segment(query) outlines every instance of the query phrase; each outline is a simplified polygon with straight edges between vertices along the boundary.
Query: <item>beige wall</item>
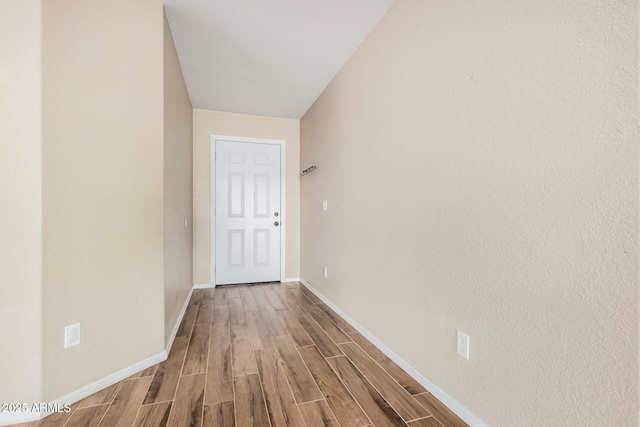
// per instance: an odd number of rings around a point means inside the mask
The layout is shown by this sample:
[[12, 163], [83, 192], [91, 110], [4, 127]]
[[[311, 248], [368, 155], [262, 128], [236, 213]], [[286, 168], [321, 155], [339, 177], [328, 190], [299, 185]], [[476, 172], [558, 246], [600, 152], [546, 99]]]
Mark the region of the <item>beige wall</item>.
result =
[[[81, 0], [43, 1], [43, 349], [43, 401], [50, 401], [164, 350], [163, 258], [163, 12], [161, 3], [155, 0], [92, 2]], [[82, 344], [67, 350], [63, 348], [63, 326], [77, 322], [82, 324]]]
[[300, 226], [300, 181], [299, 120], [284, 119], [200, 110], [195, 109], [193, 113], [194, 129], [193, 186], [194, 208], [193, 212], [194, 218], [194, 284], [209, 284], [211, 280], [211, 271], [210, 204], [211, 200], [210, 147], [211, 135], [219, 135], [273, 139], [282, 139], [286, 141], [286, 173], [285, 242], [286, 248], [285, 259], [286, 267], [285, 272], [286, 278], [299, 278]]
[[[636, 0], [608, 1], [602, 7], [586, 1], [492, 1], [398, 0], [301, 121], [301, 164], [318, 164], [318, 170], [301, 181], [302, 254], [300, 275], [424, 375], [491, 426], [638, 425], [638, 19]], [[455, 354], [455, 330], [471, 335], [469, 362]], [[329, 201], [329, 211], [321, 212], [321, 200]], [[329, 279], [322, 278], [322, 266], [328, 266]]]
[[[164, 275], [165, 291], [164, 295], [165, 315], [165, 340], [168, 341], [177, 324], [179, 315], [192, 286], [193, 269], [192, 214], [192, 205], [193, 155], [192, 151], [193, 131], [192, 108], [170, 29], [165, 15], [164, 20], [164, 263]], [[186, 217], [187, 227], [183, 226]]]
[[41, 304], [41, 236], [40, 232], [41, 192], [41, 128], [40, 124], [41, 78], [41, 8], [39, 0], [4, 0], [0, 4], [0, 129], [0, 344], [0, 402], [41, 402], [40, 372], [41, 356], [40, 346], [41, 334], [40, 318]]

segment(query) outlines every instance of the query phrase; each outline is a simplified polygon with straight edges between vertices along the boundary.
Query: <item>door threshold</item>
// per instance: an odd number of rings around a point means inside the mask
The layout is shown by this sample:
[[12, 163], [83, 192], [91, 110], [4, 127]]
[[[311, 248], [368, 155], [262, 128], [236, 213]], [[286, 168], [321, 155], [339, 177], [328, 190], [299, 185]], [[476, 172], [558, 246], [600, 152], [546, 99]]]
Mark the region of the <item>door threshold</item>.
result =
[[246, 283], [226, 284], [217, 284], [216, 287], [220, 287], [221, 288], [225, 287], [242, 286], [264, 285], [269, 284], [281, 284], [281, 282], [279, 281], [268, 281], [266, 282], [256, 282]]

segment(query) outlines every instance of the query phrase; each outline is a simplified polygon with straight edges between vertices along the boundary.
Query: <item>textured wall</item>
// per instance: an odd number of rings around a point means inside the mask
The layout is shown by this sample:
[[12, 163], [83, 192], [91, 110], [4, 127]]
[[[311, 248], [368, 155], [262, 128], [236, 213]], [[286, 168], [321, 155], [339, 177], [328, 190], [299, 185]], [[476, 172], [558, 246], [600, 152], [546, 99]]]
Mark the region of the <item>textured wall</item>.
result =
[[[162, 351], [164, 347], [163, 256], [163, 6], [156, 0], [93, 2], [81, 0], [47, 0], [43, 5], [43, 317], [44, 402], [57, 398]], [[82, 324], [82, 344], [63, 350], [63, 326], [77, 322]]]
[[285, 263], [286, 278], [299, 278], [300, 252], [300, 174], [299, 120], [285, 119], [201, 110], [194, 110], [194, 165], [193, 186], [194, 208], [194, 284], [207, 284], [211, 282], [211, 261], [210, 214], [211, 192], [210, 155], [211, 135], [222, 135], [271, 139], [281, 139], [286, 141], [286, 201], [285, 212], [286, 216], [284, 226], [286, 242]]
[[[638, 419], [638, 23], [636, 0], [493, 1], [398, 0], [301, 121], [301, 164], [317, 164], [319, 170], [301, 180], [301, 276], [452, 397], [491, 426], [637, 426]], [[455, 353], [455, 329], [471, 335], [471, 358], [468, 362]], [[322, 199], [329, 201], [329, 211], [321, 212]], [[329, 279], [322, 278], [322, 266], [328, 266]]]
[[40, 232], [41, 190], [41, 128], [40, 124], [41, 76], [41, 9], [39, 0], [7, 0], [0, 2], [0, 242], [0, 347], [0, 402], [40, 402], [40, 398], [41, 280], [41, 236]]
[[[180, 312], [192, 286], [193, 268], [192, 214], [193, 201], [192, 197], [193, 159], [192, 147], [193, 139], [193, 131], [192, 108], [169, 26], [165, 16], [164, 21], [164, 254], [164, 272], [165, 340], [168, 340], [177, 323]], [[184, 227], [184, 218], [187, 218], [187, 228]]]

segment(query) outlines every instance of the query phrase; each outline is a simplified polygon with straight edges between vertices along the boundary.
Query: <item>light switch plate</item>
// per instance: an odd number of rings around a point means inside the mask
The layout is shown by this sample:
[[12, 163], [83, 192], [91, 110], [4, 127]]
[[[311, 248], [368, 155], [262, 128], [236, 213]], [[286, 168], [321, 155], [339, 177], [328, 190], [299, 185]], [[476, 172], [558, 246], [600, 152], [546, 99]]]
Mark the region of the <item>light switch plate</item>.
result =
[[327, 211], [328, 209], [328, 204], [327, 200], [323, 200], [322, 207], [323, 207], [323, 211]]

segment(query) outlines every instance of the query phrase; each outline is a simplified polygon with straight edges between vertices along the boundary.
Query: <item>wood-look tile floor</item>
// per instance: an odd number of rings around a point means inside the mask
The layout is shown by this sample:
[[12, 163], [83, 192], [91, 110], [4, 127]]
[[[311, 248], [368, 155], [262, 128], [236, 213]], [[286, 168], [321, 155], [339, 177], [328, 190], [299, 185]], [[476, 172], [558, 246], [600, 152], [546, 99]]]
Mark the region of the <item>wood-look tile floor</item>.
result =
[[28, 427], [195, 426], [199, 427], [298, 426], [364, 427], [371, 426], [465, 426], [467, 425], [307, 289], [298, 283], [277, 283], [236, 286], [194, 291], [167, 360], [82, 400], [73, 405], [71, 413], [57, 413], [37, 422], [30, 423]]

